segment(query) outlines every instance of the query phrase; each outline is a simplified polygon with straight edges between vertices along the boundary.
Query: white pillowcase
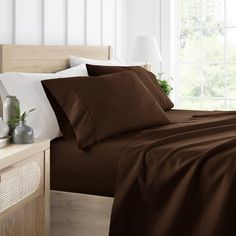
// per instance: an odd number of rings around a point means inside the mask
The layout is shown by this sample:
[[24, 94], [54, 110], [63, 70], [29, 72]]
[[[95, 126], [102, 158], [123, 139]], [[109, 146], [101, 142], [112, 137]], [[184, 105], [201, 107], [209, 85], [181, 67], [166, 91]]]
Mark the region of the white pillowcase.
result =
[[20, 102], [21, 111], [23, 112], [35, 108], [36, 110], [32, 113], [31, 113], [27, 119], [27, 124], [34, 129], [34, 133], [36, 138], [47, 138], [52, 139], [57, 137], [60, 135], [60, 131], [57, 120], [50, 104], [48, 100], [41, 84], [41, 80], [49, 79], [53, 79], [57, 78], [55, 74], [16, 73], [5, 73], [0, 76], [0, 80], [5, 88], [8, 94], [16, 96]]
[[[2, 100], [8, 95], [7, 91], [5, 87], [1, 81], [0, 79], [0, 99]], [[1, 112], [1, 108], [0, 110]]]
[[57, 72], [56, 75], [59, 77], [67, 77], [84, 76], [88, 76], [88, 74], [87, 69], [85, 64], [80, 64], [80, 65], [73, 67], [70, 68], [62, 71]]
[[71, 55], [70, 58], [70, 66], [73, 67], [83, 64], [101, 65], [119, 66], [123, 66], [125, 65], [124, 61], [123, 61], [120, 59], [102, 60], [96, 60], [87, 58], [79, 57]]
[[41, 84], [42, 80], [50, 79], [54, 79], [66, 77], [81, 76], [86, 76], [87, 74], [86, 65], [80, 65], [80, 66], [68, 69], [57, 73], [18, 73], [12, 72], [8, 73], [0, 74], [0, 91], [2, 99], [7, 95], [12, 95], [17, 97], [20, 102], [21, 111], [27, 111], [33, 108], [37, 109], [32, 113], [31, 113], [27, 119], [27, 124], [34, 129], [35, 138], [46, 138], [53, 139], [60, 136], [60, 131], [58, 123], [56, 117], [52, 108], [49, 102]]

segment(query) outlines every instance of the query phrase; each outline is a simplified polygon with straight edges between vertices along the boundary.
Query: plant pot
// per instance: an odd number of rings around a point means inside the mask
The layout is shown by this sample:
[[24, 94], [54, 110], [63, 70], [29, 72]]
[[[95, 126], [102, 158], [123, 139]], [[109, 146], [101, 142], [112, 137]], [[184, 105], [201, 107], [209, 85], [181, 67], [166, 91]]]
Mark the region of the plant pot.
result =
[[16, 127], [13, 132], [12, 138], [12, 142], [16, 144], [29, 144], [34, 142], [34, 134], [33, 129], [29, 126], [26, 125], [25, 121], [20, 121], [18, 125]]

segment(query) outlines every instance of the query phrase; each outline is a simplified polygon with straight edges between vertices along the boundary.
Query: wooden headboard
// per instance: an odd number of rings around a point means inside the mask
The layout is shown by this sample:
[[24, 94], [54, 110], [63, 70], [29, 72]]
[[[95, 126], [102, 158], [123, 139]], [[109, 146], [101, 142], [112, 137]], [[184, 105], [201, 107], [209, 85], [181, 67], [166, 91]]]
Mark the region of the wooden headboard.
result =
[[7, 72], [32, 72], [47, 73], [60, 71], [65, 69], [69, 67], [69, 61], [68, 59], [70, 55], [77, 55], [83, 57], [93, 58], [94, 59], [107, 60], [111, 58], [111, 46], [52, 46], [30, 45], [0, 45], [0, 73]]

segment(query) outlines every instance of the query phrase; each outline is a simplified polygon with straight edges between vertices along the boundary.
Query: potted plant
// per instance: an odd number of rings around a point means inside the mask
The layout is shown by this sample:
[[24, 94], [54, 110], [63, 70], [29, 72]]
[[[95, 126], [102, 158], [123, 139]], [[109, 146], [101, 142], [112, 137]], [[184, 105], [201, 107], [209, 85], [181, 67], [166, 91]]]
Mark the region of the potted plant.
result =
[[167, 73], [158, 73], [156, 76], [158, 82], [164, 92], [168, 97], [173, 89], [171, 85], [170, 84], [170, 80], [173, 80], [172, 76], [171, 78]]
[[29, 114], [35, 110], [36, 109], [32, 109], [27, 112], [25, 112], [21, 113], [20, 108], [21, 107], [17, 104], [16, 103], [15, 108], [16, 117], [10, 120], [8, 123], [12, 125], [15, 125], [15, 128], [12, 135], [12, 142], [18, 144], [24, 144], [33, 143], [34, 141], [34, 134], [33, 129], [29, 126], [26, 125], [26, 119]]

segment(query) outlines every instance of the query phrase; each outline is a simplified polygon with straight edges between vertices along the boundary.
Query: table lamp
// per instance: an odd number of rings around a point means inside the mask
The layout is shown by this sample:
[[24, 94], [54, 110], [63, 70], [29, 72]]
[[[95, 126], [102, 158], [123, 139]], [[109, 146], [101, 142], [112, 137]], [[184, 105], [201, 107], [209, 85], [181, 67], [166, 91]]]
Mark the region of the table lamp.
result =
[[151, 63], [157, 63], [161, 61], [163, 61], [162, 60], [158, 44], [155, 36], [138, 36], [136, 39], [134, 46], [132, 57], [132, 61], [133, 60], [137, 62], [145, 62], [144, 68], [150, 71], [151, 71]]

